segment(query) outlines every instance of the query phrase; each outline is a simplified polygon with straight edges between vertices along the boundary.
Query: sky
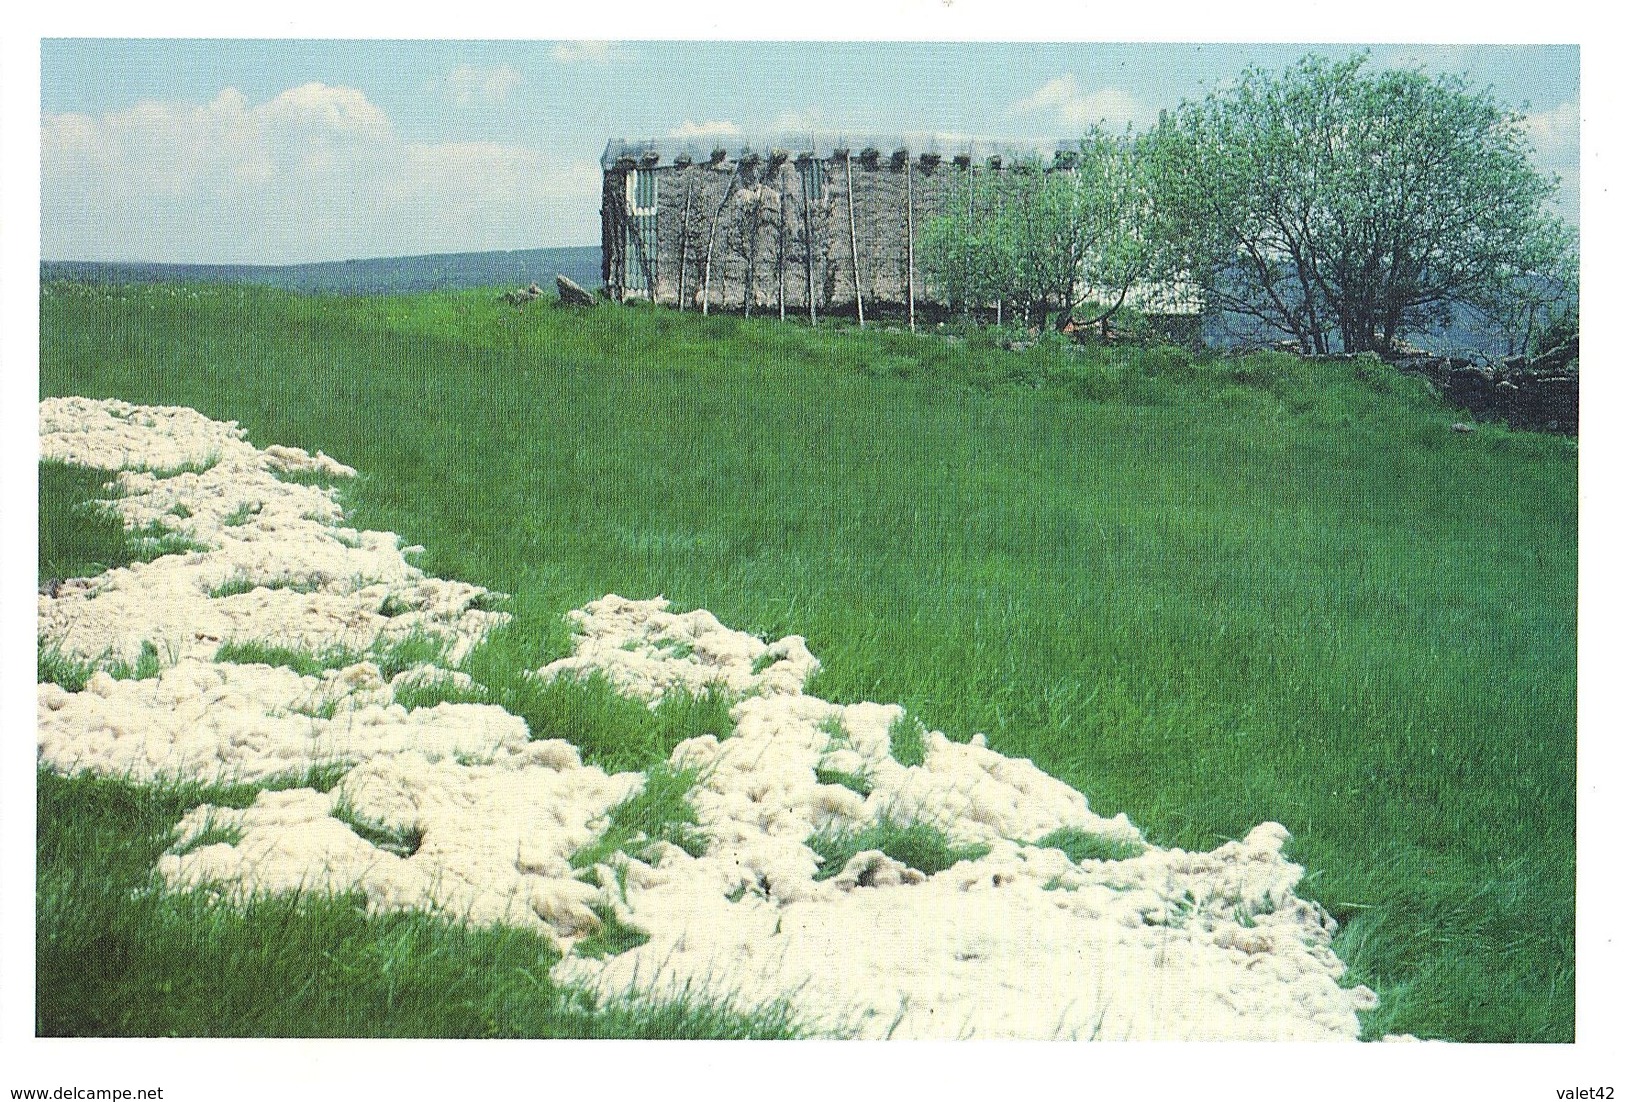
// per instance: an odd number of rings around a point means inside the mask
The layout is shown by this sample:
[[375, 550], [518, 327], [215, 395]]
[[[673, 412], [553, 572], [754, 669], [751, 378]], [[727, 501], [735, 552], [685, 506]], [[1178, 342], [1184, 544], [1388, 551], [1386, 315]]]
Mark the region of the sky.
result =
[[1537, 166], [1564, 179], [1555, 209], [1579, 224], [1580, 49], [1576, 46], [1014, 43], [978, 42], [446, 41], [59, 38], [42, 40], [40, 59], [41, 254], [44, 259], [277, 264], [382, 256], [595, 244], [598, 240], [599, 158], [609, 138], [693, 137], [720, 143], [787, 132], [826, 134], [956, 134], [1039, 142], [1077, 137], [1090, 123], [1143, 128], [1181, 100], [1198, 98], [1248, 65], [1281, 70], [1312, 50], [1336, 58], [1369, 48], [1372, 68], [1421, 66], [1431, 73], [1457, 73], [1527, 115]]

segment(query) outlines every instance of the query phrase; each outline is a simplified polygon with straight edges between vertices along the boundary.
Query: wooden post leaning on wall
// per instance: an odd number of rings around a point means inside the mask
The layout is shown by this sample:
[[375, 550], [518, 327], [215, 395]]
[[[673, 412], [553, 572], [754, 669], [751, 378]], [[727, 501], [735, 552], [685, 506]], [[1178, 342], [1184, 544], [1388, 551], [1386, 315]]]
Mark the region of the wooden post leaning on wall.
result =
[[[1001, 187], [1002, 157], [995, 155], [989, 159], [989, 168], [992, 174], [990, 180], [992, 187], [993, 201], [992, 220], [996, 225], [1002, 214], [1003, 197]], [[1002, 287], [998, 293], [995, 325], [1003, 326], [1003, 302], [1004, 292]]]
[[809, 161], [801, 173], [800, 184], [804, 232], [806, 267], [807, 301], [810, 326], [815, 328], [817, 324], [816, 301], [814, 290], [814, 265], [813, 254], [814, 246], [808, 181], [813, 170]]
[[797, 158], [797, 179], [803, 225], [807, 307], [810, 326], [817, 327], [816, 300], [814, 286], [814, 241], [811, 205], [810, 181], [815, 171], [813, 154], [809, 151], [799, 154]]
[[[703, 275], [702, 314], [708, 315], [710, 302], [711, 269], [717, 224], [731, 194], [738, 175], [738, 165], [737, 160], [730, 175], [722, 198], [710, 222]], [[714, 154], [712, 164], [719, 164], [719, 159]]]
[[974, 231], [975, 221], [975, 163], [972, 157], [966, 157], [968, 175], [966, 236], [967, 234], [964, 297], [964, 312], [967, 318], [971, 315], [971, 279], [969, 258], [970, 252], [968, 241]]
[[910, 156], [905, 158], [907, 265], [907, 303], [909, 327], [911, 332], [915, 332], [914, 259], [914, 229], [912, 189], [913, 158]]
[[859, 259], [856, 228], [852, 170], [850, 151], [846, 151], [844, 156], [848, 199], [852, 271], [858, 321], [860, 328], [864, 327], [863, 301], [859, 276]]
[[[605, 256], [603, 264], [606, 276], [606, 289], [614, 300], [625, 302], [628, 296], [629, 265], [636, 263], [652, 303], [656, 300], [654, 260], [648, 256], [633, 211], [633, 198], [628, 191], [635, 187], [634, 174], [640, 167], [640, 161], [626, 153], [617, 158], [614, 176], [606, 178], [604, 205], [606, 222], [611, 228], [608, 234], [610, 250]], [[647, 154], [642, 163], [648, 171], [654, 162]], [[630, 240], [635, 236], [638, 240], [635, 247]]]
[[683, 210], [680, 223], [679, 243], [677, 256], [679, 277], [677, 296], [677, 305], [679, 312], [685, 311], [685, 300], [687, 295], [686, 276], [689, 263], [690, 245], [689, 241], [691, 210], [693, 187], [693, 178], [690, 174], [685, 190]]
[[777, 200], [776, 224], [777, 228], [777, 253], [776, 257], [778, 309], [779, 321], [785, 320], [785, 307], [788, 237], [786, 206], [785, 166], [788, 160], [788, 152], [780, 149], [775, 149], [771, 156]]
[[601, 272], [607, 294], [613, 300], [619, 302], [625, 300], [627, 231], [624, 197], [627, 184], [627, 168], [634, 163], [628, 156], [617, 159], [614, 169], [606, 173], [602, 195], [601, 216], [603, 228], [603, 255], [601, 263]]

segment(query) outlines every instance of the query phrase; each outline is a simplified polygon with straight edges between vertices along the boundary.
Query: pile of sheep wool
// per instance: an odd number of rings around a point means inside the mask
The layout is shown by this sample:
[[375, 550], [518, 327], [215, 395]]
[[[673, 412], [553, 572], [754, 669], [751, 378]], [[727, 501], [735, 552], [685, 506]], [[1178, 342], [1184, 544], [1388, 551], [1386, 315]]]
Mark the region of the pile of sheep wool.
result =
[[[187, 410], [70, 398], [40, 404], [41, 457], [120, 472], [109, 502], [130, 528], [169, 529], [195, 549], [53, 585], [39, 596], [39, 646], [71, 661], [129, 668], [156, 654], [157, 675], [138, 679], [95, 672], [80, 692], [38, 685], [39, 760], [56, 772], [275, 784], [244, 809], [200, 805], [184, 817], [155, 872], [169, 888], [211, 890], [227, 905], [258, 892], [362, 892], [371, 911], [422, 909], [451, 921], [526, 927], [561, 950], [554, 978], [606, 994], [661, 998], [684, 992], [743, 1009], [785, 1003], [804, 1027], [860, 1037], [1355, 1040], [1374, 993], [1341, 985], [1330, 917], [1294, 892], [1303, 870], [1282, 856], [1287, 830], [1269, 821], [1207, 853], [1150, 846], [1125, 816], [1096, 816], [1084, 796], [1025, 761], [925, 731], [919, 764], [899, 763], [891, 742], [910, 720], [896, 704], [834, 704], [803, 692], [817, 661], [797, 635], [770, 643], [727, 627], [703, 609], [675, 614], [664, 601], [604, 597], [573, 613], [575, 653], [534, 672], [540, 679], [601, 675], [625, 695], [656, 704], [668, 693], [715, 687], [731, 695], [734, 730], [694, 736], [675, 748], [660, 775], [690, 778], [697, 843], [642, 839], [576, 867], [609, 827], [609, 813], [650, 784], [649, 773], [604, 773], [563, 740], [531, 740], [525, 721], [491, 704], [447, 703], [407, 710], [396, 695], [428, 679], [468, 683], [453, 667], [503, 618], [480, 587], [424, 575], [392, 534], [352, 530], [324, 481], [355, 474], [330, 458], [287, 447], [254, 448], [240, 428]], [[964, 858], [926, 872], [869, 848], [828, 869], [808, 839], [856, 835], [875, 827], [933, 829]], [[352, 656], [318, 677], [278, 666], [216, 660], [228, 642]], [[385, 677], [375, 657], [393, 644], [428, 639], [440, 658]], [[576, 951], [608, 924], [647, 939], [621, 952]], [[1072, 859], [1050, 837], [1085, 838], [1095, 856]], [[286, 780], [326, 772], [337, 784], [288, 788]]]

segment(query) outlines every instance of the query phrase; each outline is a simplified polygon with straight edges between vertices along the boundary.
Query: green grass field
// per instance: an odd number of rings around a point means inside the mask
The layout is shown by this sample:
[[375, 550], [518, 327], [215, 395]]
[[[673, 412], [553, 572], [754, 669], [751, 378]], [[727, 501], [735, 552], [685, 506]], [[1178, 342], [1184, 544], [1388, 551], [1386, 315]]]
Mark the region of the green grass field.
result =
[[[1178, 350], [999, 349], [992, 340], [760, 322], [633, 308], [506, 307], [487, 292], [351, 299], [221, 287], [102, 288], [50, 283], [42, 302], [42, 393], [185, 405], [245, 425], [253, 442], [321, 449], [363, 472], [346, 496], [355, 523], [425, 545], [424, 569], [510, 594], [515, 624], [483, 662], [534, 667], [563, 652], [559, 615], [607, 592], [667, 598], [768, 638], [799, 632], [825, 664], [811, 690], [832, 700], [898, 702], [933, 728], [1027, 758], [1085, 793], [1101, 814], [1125, 811], [1157, 844], [1209, 848], [1269, 818], [1288, 826], [1308, 894], [1344, 923], [1337, 951], [1384, 999], [1365, 1029], [1480, 1042], [1574, 1039], [1575, 743], [1577, 456], [1573, 441], [1488, 427], [1464, 436], [1420, 384], [1377, 364], [1193, 358]], [[39, 1029], [44, 1033], [775, 1034], [816, 1025], [692, 1006], [594, 1009], [546, 984], [543, 946], [518, 934], [474, 935], [415, 918], [364, 919], [347, 900], [268, 903], [241, 917], [193, 900], [134, 899], [185, 796], [41, 774]], [[575, 699], [520, 712], [615, 752], [616, 702]], [[649, 756], [681, 735], [681, 717], [636, 731]], [[471, 992], [448, 1014], [423, 992]], [[403, 987], [377, 979], [384, 959], [398, 962]], [[259, 948], [256, 923], [283, 932]]]

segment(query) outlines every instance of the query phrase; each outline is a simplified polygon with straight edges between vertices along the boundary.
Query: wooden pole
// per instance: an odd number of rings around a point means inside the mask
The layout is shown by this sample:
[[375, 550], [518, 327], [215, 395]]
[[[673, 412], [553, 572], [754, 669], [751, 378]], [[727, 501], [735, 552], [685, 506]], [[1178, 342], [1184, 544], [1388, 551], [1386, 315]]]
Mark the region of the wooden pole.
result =
[[777, 171], [776, 181], [779, 195], [777, 216], [778, 236], [777, 272], [778, 276], [778, 304], [779, 320], [785, 320], [785, 299], [787, 256], [787, 231], [785, 215], [785, 194], [783, 165], [782, 162]]
[[907, 258], [907, 303], [910, 332], [915, 332], [914, 268], [914, 238], [912, 192], [912, 157], [905, 159]]
[[975, 167], [973, 158], [968, 160], [967, 214], [965, 252], [966, 263], [964, 293], [964, 311], [967, 318], [971, 315], [971, 266], [970, 237], [974, 230]]
[[760, 184], [757, 184], [757, 200], [752, 204], [748, 202], [741, 210], [741, 220], [748, 233], [742, 242], [745, 262], [743, 297], [743, 313], [746, 318], [750, 318], [756, 290], [756, 266], [761, 216]]
[[[996, 174], [993, 181], [994, 208], [992, 216], [995, 224], [1002, 215], [1002, 205], [1001, 186], [999, 182], [999, 178]], [[996, 313], [996, 325], [1003, 326], [1003, 304], [1004, 290], [1001, 286], [997, 300]]]
[[614, 175], [607, 178], [603, 206], [607, 242], [604, 250], [603, 267], [607, 289], [615, 301], [624, 302], [626, 298], [627, 271], [627, 240], [628, 230], [624, 197], [626, 186], [626, 171], [618, 165]]
[[845, 159], [848, 194], [849, 218], [853, 279], [859, 328], [864, 328], [864, 319], [861, 286], [859, 278], [859, 268], [852, 172], [850, 151]]
[[722, 199], [710, 223], [704, 269], [704, 280], [702, 296], [702, 314], [709, 315], [711, 267], [717, 223], [730, 196], [738, 173], [738, 163], [736, 162], [730, 176]]
[[693, 180], [690, 176], [685, 193], [683, 212], [681, 218], [678, 262], [679, 266], [679, 284], [677, 296], [679, 313], [685, 309], [686, 287], [686, 279], [693, 187]]
[[816, 303], [814, 292], [813, 234], [810, 207], [811, 200], [808, 194], [807, 182], [812, 170], [810, 160], [801, 175], [801, 191], [805, 246], [808, 313], [811, 327], [817, 327]]

